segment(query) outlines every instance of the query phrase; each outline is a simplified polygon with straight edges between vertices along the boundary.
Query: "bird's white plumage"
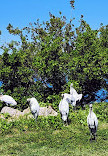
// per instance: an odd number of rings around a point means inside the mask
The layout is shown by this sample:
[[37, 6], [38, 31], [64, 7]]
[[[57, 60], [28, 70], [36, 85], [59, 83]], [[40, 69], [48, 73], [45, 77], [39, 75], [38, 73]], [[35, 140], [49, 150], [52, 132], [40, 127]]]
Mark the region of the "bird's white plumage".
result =
[[95, 137], [98, 125], [98, 120], [95, 113], [93, 112], [92, 108], [92, 104], [89, 105], [90, 108], [89, 113], [87, 117], [87, 123], [90, 131], [93, 136]]
[[76, 96], [78, 95], [77, 91], [73, 88], [73, 83], [71, 83], [70, 88], [70, 94]]
[[96, 126], [96, 131], [98, 126], [98, 121], [96, 116], [94, 112], [91, 112], [91, 115], [90, 112], [87, 118], [87, 123], [90, 128], [95, 128]]
[[82, 98], [82, 94], [78, 94], [77, 92], [73, 87], [73, 83], [71, 83], [70, 88], [70, 93], [73, 97], [74, 101], [72, 105], [75, 106], [76, 105], [76, 101], [80, 101]]
[[59, 110], [62, 116], [62, 120], [65, 121], [67, 121], [68, 116], [69, 112], [69, 105], [66, 99], [64, 98], [60, 101], [59, 106]]
[[28, 98], [27, 101], [29, 102], [30, 106], [31, 113], [32, 113], [35, 119], [37, 119], [37, 118], [39, 114], [39, 107], [40, 109], [38, 101], [37, 102], [36, 98], [32, 97], [33, 98]]
[[70, 104], [72, 100], [73, 102], [75, 100], [73, 96], [73, 95], [67, 93], [64, 93], [63, 95], [62, 93], [62, 97], [68, 101]]
[[73, 106], [77, 105], [76, 104], [76, 101], [74, 97], [73, 96], [73, 95], [67, 93], [63, 93], [65, 94], [62, 94], [62, 97], [69, 103]]
[[7, 95], [0, 95], [0, 99], [1, 101], [6, 103], [6, 105], [11, 104], [13, 106], [17, 105], [17, 103], [11, 96]]

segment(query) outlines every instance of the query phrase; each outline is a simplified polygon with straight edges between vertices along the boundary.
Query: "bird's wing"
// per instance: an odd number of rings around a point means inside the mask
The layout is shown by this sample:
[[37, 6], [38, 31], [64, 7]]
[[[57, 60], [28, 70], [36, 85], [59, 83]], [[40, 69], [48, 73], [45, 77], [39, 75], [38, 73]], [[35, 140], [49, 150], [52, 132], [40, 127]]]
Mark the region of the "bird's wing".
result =
[[38, 104], [36, 105], [31, 105], [31, 107], [30, 107], [32, 112], [35, 112], [33, 113], [38, 112], [39, 112], [39, 105]]
[[78, 99], [80, 101], [82, 98], [82, 94], [78, 94], [76, 98], [76, 102]]
[[98, 120], [95, 114], [94, 115], [94, 122], [97, 130], [98, 124]]
[[68, 113], [69, 111], [69, 106], [68, 102], [64, 99], [60, 101], [59, 106], [59, 111], [62, 112], [64, 111]]
[[97, 117], [96, 116], [94, 112], [93, 111], [91, 116], [90, 117], [90, 113], [87, 118], [87, 123], [89, 127], [90, 128], [97, 129], [98, 123]]
[[62, 100], [61, 100], [59, 104], [59, 112], [61, 110]]
[[70, 94], [72, 94], [74, 96], [78, 95], [77, 91], [72, 87], [70, 89]]
[[14, 100], [13, 99], [12, 97], [7, 95], [3, 95], [1, 100], [7, 103], [9, 103]]
[[89, 126], [89, 114], [87, 117], [87, 123]]

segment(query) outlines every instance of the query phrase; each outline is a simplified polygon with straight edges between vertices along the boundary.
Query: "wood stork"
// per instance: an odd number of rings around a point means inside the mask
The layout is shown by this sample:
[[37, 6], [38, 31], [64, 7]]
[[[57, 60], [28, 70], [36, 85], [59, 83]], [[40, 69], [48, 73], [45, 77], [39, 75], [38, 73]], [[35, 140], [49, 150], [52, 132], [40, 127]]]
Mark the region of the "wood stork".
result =
[[77, 92], [73, 87], [73, 83], [71, 83], [70, 88], [70, 94], [73, 96], [74, 100], [74, 106], [76, 106], [76, 102], [79, 101], [79, 103], [82, 98], [82, 94], [78, 94]]
[[36, 98], [32, 97], [33, 98], [29, 98], [28, 97], [27, 102], [29, 102], [30, 108], [32, 114], [35, 119], [36, 120], [39, 114], [39, 109], [40, 107], [38, 101], [37, 102]]
[[65, 122], [63, 123], [68, 123], [68, 118], [69, 110], [69, 106], [68, 101], [64, 98], [62, 99], [61, 100], [59, 104], [59, 110], [61, 114], [62, 120]]
[[87, 122], [90, 132], [91, 137], [90, 140], [92, 140], [92, 135], [94, 137], [93, 140], [97, 139], [96, 138], [96, 133], [98, 125], [98, 120], [95, 113], [94, 113], [92, 108], [92, 104], [89, 105], [90, 110], [89, 108], [89, 113], [87, 117]]
[[0, 95], [0, 101], [5, 102], [8, 107], [8, 104], [11, 104], [13, 106], [17, 105], [17, 103], [11, 96], [7, 95]]

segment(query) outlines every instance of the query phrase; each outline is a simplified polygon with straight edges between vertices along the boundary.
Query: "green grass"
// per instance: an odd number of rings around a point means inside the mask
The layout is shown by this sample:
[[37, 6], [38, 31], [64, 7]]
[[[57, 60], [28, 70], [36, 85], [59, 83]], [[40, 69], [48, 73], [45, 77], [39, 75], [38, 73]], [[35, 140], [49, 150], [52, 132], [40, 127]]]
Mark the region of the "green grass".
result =
[[97, 156], [95, 155], [102, 156], [107, 156], [108, 154], [108, 124], [106, 125], [105, 123], [101, 123], [98, 129], [97, 134], [97, 139], [96, 143], [95, 141], [90, 142], [89, 139], [89, 134], [88, 127], [79, 126], [71, 125], [65, 127], [61, 130], [40, 130], [26, 131], [20, 132], [16, 129], [13, 129], [13, 133], [5, 134], [7, 135], [0, 136], [0, 155], [3, 156], [15, 155], [24, 156], [22, 155], [29, 156], [35, 156], [33, 155], [40, 156], [73, 156]]
[[[1, 132], [0, 137], [0, 156], [11, 156], [9, 155], [18, 156], [71, 156], [107, 156], [108, 154], [108, 126], [107, 119], [103, 117], [98, 114], [99, 120], [99, 124], [97, 134], [97, 141], [94, 141], [90, 142], [89, 140], [90, 136], [88, 127], [86, 122], [86, 118], [88, 113], [88, 107], [87, 105], [87, 109], [82, 111], [83, 110], [70, 111], [69, 119], [70, 117], [71, 121], [71, 122], [68, 126], [64, 126], [61, 119], [60, 120], [60, 116], [56, 117], [38, 117], [37, 123], [32, 119], [22, 118], [16, 121], [11, 121], [11, 124], [6, 126], [5, 127]], [[97, 109], [97, 105], [94, 110], [96, 113]], [[5, 128], [9, 126], [9, 129]], [[105, 109], [106, 111], [106, 106]]]

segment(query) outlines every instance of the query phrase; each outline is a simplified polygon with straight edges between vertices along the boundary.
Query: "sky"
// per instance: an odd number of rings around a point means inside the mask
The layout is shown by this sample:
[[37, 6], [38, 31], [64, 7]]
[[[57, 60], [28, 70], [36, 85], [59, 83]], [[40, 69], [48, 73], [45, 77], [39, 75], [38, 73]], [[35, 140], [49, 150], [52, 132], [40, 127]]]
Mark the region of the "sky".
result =
[[[12, 40], [16, 40], [16, 37], [12, 36], [14, 35], [9, 35], [9, 34], [6, 28], [7, 27], [9, 23], [15, 28], [17, 27], [21, 29], [26, 26], [29, 26], [30, 21], [32, 23], [36, 22], [37, 19], [40, 19], [41, 22], [45, 21], [45, 22], [49, 20], [49, 12], [50, 12], [56, 16], [59, 16], [59, 11], [63, 12], [62, 13], [62, 15], [66, 16], [68, 22], [71, 18], [75, 17], [75, 24], [78, 26], [81, 15], [84, 15], [84, 20], [90, 25], [92, 29], [99, 29], [101, 23], [103, 23], [103, 25], [107, 25], [108, 23], [108, 0], [75, 0], [75, 9], [73, 10], [70, 5], [70, 1], [68, 0], [22, 0], [0, 0], [0, 29], [2, 33], [2, 34], [0, 37], [0, 45], [10, 42]], [[2, 53], [0, 50], [0, 54]]]

